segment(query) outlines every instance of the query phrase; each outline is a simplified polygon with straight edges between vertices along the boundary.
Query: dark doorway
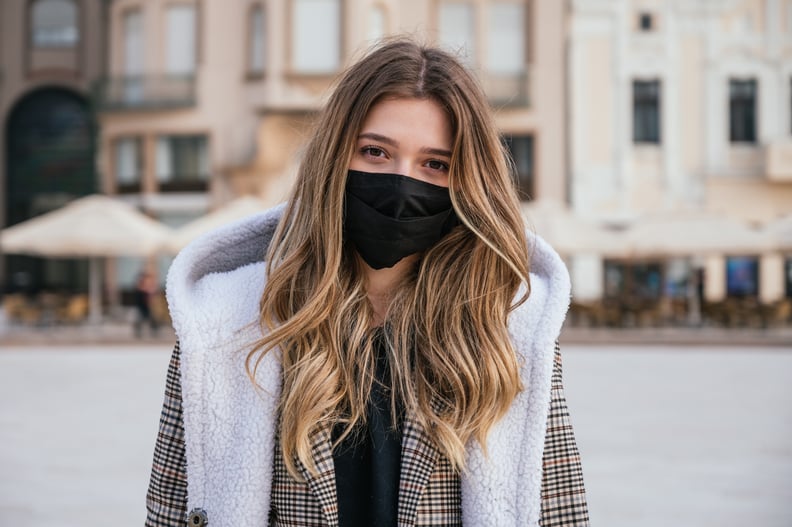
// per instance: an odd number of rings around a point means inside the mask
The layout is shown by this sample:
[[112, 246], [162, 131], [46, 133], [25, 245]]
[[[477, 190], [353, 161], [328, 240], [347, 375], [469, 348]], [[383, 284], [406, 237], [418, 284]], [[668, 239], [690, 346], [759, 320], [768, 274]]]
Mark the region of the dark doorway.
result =
[[[6, 215], [3, 226], [10, 226], [55, 209], [78, 197], [97, 192], [97, 180], [94, 166], [95, 148], [95, 132], [93, 120], [86, 99], [71, 91], [60, 88], [42, 88], [29, 93], [18, 102], [10, 113], [6, 125]], [[8, 292], [36, 293], [43, 290], [84, 291], [87, 287], [87, 261], [71, 259], [46, 259], [16, 255], [7, 255], [3, 266], [2, 289]]]

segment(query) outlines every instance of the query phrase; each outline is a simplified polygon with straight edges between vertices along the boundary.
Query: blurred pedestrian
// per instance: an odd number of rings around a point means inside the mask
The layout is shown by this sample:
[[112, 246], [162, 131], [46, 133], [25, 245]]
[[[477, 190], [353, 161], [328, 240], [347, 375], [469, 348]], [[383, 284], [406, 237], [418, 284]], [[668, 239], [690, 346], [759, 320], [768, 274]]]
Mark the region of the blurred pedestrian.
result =
[[440, 525], [557, 526], [588, 526], [588, 515], [579, 457], [564, 400], [557, 338], [569, 303], [570, 279], [559, 256], [524, 228], [509, 161], [485, 96], [471, 74], [450, 54], [403, 39], [382, 44], [346, 71], [316, 122], [289, 203], [195, 241], [176, 258], [168, 277], [169, 306], [179, 341], [172, 356], [147, 501], [148, 526], [190, 525], [233, 526], [375, 526]]
[[136, 317], [134, 323], [134, 330], [136, 338], [142, 338], [143, 334], [143, 327], [147, 325], [150, 331], [150, 335], [154, 336], [157, 334], [159, 326], [156, 318], [152, 311], [153, 301], [155, 296], [158, 291], [158, 287], [153, 274], [147, 271], [143, 271], [139, 273], [136, 283], [134, 297], [136, 312]]

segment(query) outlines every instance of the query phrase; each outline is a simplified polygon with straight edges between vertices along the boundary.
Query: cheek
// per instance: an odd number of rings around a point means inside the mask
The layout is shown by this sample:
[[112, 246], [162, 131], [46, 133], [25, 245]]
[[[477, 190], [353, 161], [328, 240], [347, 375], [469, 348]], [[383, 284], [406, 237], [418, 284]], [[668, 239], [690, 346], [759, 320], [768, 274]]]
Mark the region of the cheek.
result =
[[352, 170], [358, 170], [362, 171], [365, 167], [363, 161], [358, 158], [360, 157], [356, 154], [352, 159], [349, 164], [349, 169]]

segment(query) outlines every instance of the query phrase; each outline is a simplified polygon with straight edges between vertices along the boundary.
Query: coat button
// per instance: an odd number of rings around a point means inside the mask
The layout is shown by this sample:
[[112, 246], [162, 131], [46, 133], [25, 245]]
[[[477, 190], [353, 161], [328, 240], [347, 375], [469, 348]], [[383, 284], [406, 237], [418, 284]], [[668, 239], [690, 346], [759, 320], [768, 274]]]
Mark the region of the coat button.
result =
[[187, 525], [191, 527], [204, 527], [208, 525], [208, 518], [206, 512], [202, 509], [196, 508], [191, 510], [187, 516]]

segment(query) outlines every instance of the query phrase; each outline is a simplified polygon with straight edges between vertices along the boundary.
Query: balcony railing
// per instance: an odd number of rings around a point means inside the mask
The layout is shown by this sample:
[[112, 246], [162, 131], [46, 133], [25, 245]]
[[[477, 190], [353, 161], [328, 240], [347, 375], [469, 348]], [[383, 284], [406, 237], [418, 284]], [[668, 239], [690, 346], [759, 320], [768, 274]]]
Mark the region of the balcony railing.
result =
[[207, 192], [209, 189], [209, 182], [207, 177], [202, 178], [198, 178], [180, 179], [168, 181], [159, 181], [159, 192]]
[[94, 96], [98, 111], [149, 110], [159, 110], [194, 107], [196, 103], [195, 76], [127, 76], [125, 77], [108, 77], [96, 82]]
[[491, 105], [499, 107], [525, 107], [530, 106], [530, 81], [528, 69], [517, 73], [512, 74], [494, 73], [488, 73], [483, 76], [483, 86]]

